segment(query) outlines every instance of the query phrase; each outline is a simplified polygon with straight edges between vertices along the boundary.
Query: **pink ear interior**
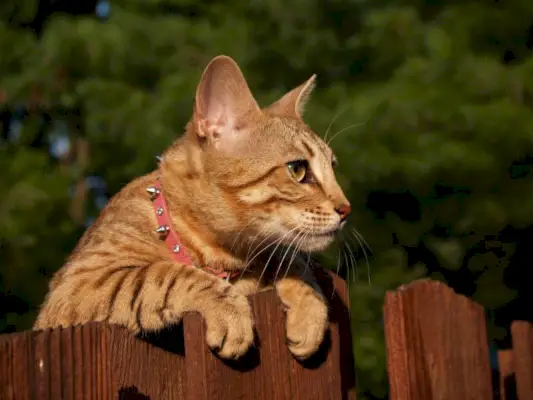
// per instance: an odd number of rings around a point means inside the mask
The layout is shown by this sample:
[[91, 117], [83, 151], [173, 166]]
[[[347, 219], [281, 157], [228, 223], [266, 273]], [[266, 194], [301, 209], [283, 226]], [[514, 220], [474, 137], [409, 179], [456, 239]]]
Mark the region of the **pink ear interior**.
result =
[[197, 132], [201, 137], [211, 137], [218, 140], [224, 140], [225, 136], [230, 137], [246, 124], [246, 119], [252, 112], [259, 112], [259, 108], [240, 69], [234, 60], [226, 56], [217, 56], [208, 64], [197, 87], [194, 118]]

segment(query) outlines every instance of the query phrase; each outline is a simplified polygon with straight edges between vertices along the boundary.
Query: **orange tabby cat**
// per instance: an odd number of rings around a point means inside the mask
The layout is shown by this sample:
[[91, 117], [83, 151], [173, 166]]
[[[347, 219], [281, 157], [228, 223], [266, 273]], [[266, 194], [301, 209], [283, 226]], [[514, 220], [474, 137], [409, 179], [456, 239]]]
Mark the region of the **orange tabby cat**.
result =
[[[290, 248], [304, 252], [321, 251], [329, 245], [350, 211], [350, 206], [335, 178], [333, 170], [335, 159], [329, 147], [301, 119], [303, 108], [314, 84], [314, 76], [267, 108], [259, 109], [237, 64], [230, 57], [218, 56], [206, 67], [197, 89], [193, 116], [183, 135], [163, 153], [158, 170], [134, 180], [113, 197], [98, 219], [85, 233], [67, 262], [51, 280], [50, 289], [33, 329], [41, 329], [100, 321], [122, 325], [134, 332], [158, 330], [180, 321], [186, 312], [198, 311], [206, 320], [208, 345], [224, 358], [237, 358], [245, 354], [253, 341], [253, 318], [246, 296], [273, 283], [286, 309], [286, 330], [290, 350], [296, 358], [304, 359], [315, 353], [323, 339], [327, 326], [328, 307], [324, 297], [314, 283], [305, 264], [288, 255]], [[159, 211], [154, 212], [153, 197], [146, 190], [160, 181], [171, 223], [192, 263], [178, 263], [157, 229]], [[211, 266], [227, 271], [243, 271], [236, 279], [222, 279], [202, 266]], [[277, 267], [264, 268], [267, 263]]]

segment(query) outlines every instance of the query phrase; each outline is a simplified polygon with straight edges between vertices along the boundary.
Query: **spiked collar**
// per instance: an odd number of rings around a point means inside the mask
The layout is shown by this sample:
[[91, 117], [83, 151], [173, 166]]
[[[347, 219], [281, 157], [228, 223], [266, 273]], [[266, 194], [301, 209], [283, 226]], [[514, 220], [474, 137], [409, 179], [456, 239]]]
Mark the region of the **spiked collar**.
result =
[[[193, 265], [192, 259], [182, 243], [178, 234], [173, 228], [168, 209], [162, 190], [160, 179], [158, 178], [154, 185], [146, 189], [150, 193], [153, 206], [158, 225], [156, 231], [159, 235], [161, 240], [163, 240], [172, 254], [175, 261], [181, 264], [189, 265]], [[222, 269], [205, 266], [203, 269], [223, 279], [234, 279], [239, 273], [239, 271], [226, 271]]]

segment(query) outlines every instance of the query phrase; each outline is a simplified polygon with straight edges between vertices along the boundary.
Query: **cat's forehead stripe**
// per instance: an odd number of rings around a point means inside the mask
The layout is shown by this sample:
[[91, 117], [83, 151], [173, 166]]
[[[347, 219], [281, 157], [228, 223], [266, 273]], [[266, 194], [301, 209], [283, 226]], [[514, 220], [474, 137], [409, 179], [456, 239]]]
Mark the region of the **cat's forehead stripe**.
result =
[[301, 143], [307, 153], [309, 158], [313, 158], [317, 155], [316, 154], [311, 145], [309, 144], [304, 140], [302, 140]]

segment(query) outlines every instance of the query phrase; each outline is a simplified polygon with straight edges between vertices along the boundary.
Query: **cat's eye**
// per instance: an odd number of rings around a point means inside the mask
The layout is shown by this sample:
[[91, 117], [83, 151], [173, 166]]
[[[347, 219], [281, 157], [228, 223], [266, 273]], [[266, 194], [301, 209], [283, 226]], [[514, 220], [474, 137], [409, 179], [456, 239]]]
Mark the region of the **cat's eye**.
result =
[[299, 160], [297, 161], [289, 162], [287, 165], [290, 174], [297, 182], [302, 183], [305, 181], [308, 175], [308, 165], [307, 161], [303, 160]]

